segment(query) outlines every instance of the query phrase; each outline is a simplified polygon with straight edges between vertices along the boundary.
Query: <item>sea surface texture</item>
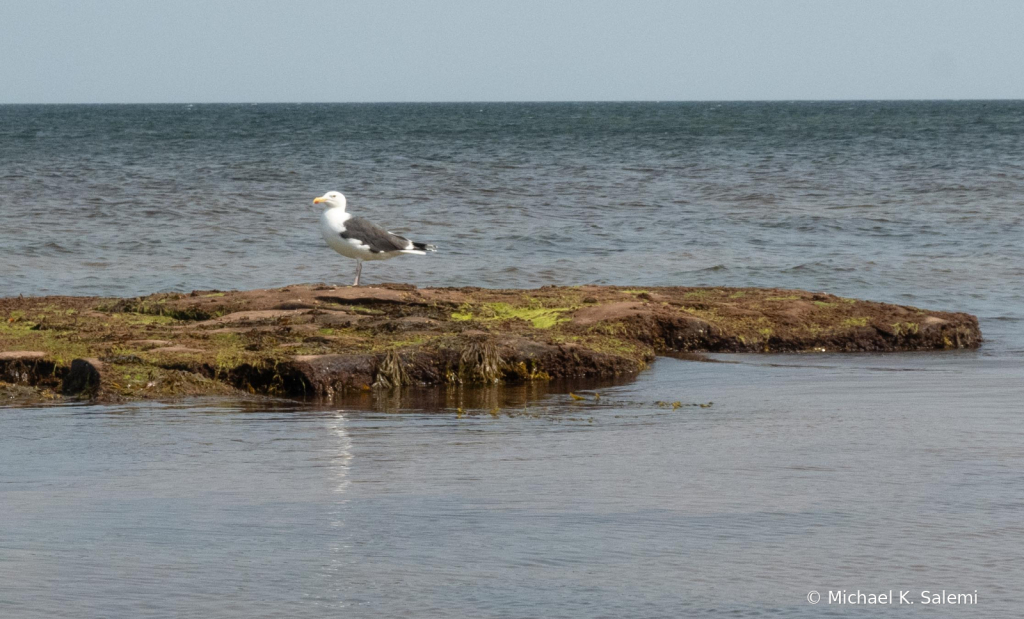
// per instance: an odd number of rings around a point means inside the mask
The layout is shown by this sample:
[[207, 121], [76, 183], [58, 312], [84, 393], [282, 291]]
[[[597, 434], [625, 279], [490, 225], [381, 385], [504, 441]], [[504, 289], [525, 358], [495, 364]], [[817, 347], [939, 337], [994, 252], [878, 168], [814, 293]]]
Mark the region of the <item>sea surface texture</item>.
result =
[[[365, 265], [364, 283], [409, 282], [421, 286], [535, 287], [547, 284], [702, 285], [790, 287], [979, 315], [986, 342], [978, 351], [895, 354], [717, 355], [718, 364], [663, 358], [634, 381], [483, 391], [381, 393], [367, 410], [221, 400], [0, 409], [0, 617], [260, 617], [1019, 617], [1024, 600], [1024, 102], [760, 103], [0, 106], [0, 296], [53, 294], [135, 296], [160, 291], [256, 288], [302, 282], [351, 283], [355, 266], [323, 245], [311, 199], [331, 189], [347, 194], [350, 211], [440, 248], [436, 254]], [[830, 591], [896, 594], [885, 607], [828, 603]], [[922, 592], [978, 595], [975, 606], [925, 605]]]

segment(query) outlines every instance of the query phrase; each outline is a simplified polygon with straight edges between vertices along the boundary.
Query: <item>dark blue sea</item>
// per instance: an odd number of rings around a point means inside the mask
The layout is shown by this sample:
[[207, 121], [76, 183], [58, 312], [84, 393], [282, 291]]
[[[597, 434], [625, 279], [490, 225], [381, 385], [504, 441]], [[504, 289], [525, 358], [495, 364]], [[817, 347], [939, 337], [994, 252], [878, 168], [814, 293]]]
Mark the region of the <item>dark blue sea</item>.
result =
[[[1024, 101], [942, 102], [166, 105], [0, 106], [0, 295], [141, 295], [154, 292], [269, 287], [301, 282], [351, 283], [355, 266], [323, 245], [312, 200], [330, 189], [346, 193], [350, 211], [440, 248], [437, 253], [365, 265], [363, 283], [407, 282], [422, 286], [536, 287], [548, 284], [705, 285], [790, 287], [979, 315], [985, 342], [980, 350], [907, 354], [717, 355], [718, 364], [662, 358], [635, 380], [508, 393], [385, 396], [367, 410], [225, 400], [0, 409], [0, 617], [807, 617], [840, 616], [1019, 617], [1024, 601], [1024, 316]], [[828, 603], [830, 591], [897, 595], [885, 606]], [[972, 606], [925, 604], [921, 592], [978, 595]], [[657, 401], [714, 404], [668, 410]], [[516, 414], [487, 414], [493, 400]]]

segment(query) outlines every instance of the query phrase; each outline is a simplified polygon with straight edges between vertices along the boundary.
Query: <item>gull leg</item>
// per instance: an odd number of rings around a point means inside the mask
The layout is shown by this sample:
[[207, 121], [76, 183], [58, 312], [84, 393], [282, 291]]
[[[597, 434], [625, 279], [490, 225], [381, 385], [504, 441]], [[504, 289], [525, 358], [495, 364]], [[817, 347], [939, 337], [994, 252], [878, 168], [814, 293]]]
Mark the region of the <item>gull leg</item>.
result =
[[358, 286], [360, 278], [362, 266], [362, 262], [361, 260], [357, 260], [357, 270], [355, 280], [353, 286]]

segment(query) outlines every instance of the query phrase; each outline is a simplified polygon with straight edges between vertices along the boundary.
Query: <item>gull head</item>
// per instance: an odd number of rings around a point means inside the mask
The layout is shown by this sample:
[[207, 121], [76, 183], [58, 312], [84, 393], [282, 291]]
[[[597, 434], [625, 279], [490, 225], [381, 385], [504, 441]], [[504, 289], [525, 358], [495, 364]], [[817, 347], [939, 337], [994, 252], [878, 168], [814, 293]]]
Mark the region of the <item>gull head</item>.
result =
[[336, 191], [330, 191], [321, 196], [314, 199], [313, 204], [323, 204], [325, 208], [341, 208], [343, 211], [346, 207], [346, 199], [344, 195]]

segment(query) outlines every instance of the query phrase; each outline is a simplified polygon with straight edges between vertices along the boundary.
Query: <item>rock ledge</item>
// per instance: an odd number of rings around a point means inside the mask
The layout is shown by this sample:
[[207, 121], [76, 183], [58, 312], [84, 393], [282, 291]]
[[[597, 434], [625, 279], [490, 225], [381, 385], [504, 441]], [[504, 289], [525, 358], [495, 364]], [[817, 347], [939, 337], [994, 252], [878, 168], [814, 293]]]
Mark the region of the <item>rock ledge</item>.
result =
[[579, 377], [601, 378], [637, 374], [661, 352], [838, 352], [932, 350], [975, 348], [983, 341], [975, 316], [850, 299], [823, 293], [776, 289], [657, 287], [638, 289], [599, 286], [547, 287], [530, 290], [497, 290], [474, 288], [417, 289], [404, 283], [361, 288], [302, 285], [254, 291], [197, 291], [190, 294], [159, 294], [133, 299], [54, 297], [0, 299], [0, 385], [28, 386], [64, 395], [105, 399], [167, 398], [243, 392], [276, 396], [330, 398], [352, 390], [388, 389], [408, 385], [508, 383]]

